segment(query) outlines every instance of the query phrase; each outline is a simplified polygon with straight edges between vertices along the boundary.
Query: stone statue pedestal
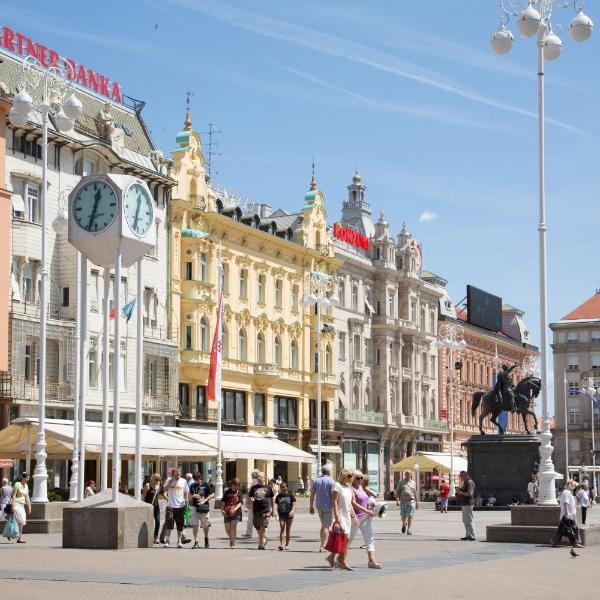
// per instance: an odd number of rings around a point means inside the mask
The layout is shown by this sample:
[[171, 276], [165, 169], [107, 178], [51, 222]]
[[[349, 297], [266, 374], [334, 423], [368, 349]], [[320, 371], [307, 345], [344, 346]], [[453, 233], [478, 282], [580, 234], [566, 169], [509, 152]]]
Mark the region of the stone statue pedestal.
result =
[[467, 447], [468, 457], [468, 471], [476, 486], [476, 495], [481, 494], [485, 502], [492, 492], [497, 499], [497, 505], [511, 505], [513, 495], [517, 495], [522, 504], [527, 503], [527, 486], [539, 463], [539, 452], [540, 442], [537, 436], [531, 435], [508, 435], [475, 435], [462, 445]]
[[83, 500], [79, 503], [63, 507], [63, 548], [109, 549], [144, 548], [153, 547], [153, 530], [154, 526], [153, 509], [150, 504], [136, 500], [129, 495], [119, 494], [118, 503], [112, 502], [112, 490], [108, 489]]

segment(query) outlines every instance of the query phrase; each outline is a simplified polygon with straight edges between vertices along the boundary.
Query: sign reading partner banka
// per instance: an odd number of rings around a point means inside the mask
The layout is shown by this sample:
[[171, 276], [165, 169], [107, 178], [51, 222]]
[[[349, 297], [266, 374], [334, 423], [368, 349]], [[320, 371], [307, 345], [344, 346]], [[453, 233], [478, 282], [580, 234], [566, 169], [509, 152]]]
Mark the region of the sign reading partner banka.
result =
[[[0, 47], [22, 57], [31, 56], [38, 60], [44, 67], [48, 67], [57, 62], [60, 57], [57, 52], [40, 43], [33, 40], [22, 34], [5, 26], [0, 29]], [[118, 83], [112, 81], [104, 75], [82, 65], [69, 58], [65, 60], [69, 67], [67, 76], [79, 85], [120, 104], [122, 100], [120, 87]]]

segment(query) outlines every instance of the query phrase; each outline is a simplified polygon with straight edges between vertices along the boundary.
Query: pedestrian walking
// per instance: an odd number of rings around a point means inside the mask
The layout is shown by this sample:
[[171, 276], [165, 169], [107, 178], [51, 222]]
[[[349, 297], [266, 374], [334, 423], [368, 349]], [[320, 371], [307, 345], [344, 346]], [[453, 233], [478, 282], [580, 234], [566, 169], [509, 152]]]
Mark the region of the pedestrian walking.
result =
[[586, 525], [587, 511], [591, 506], [588, 489], [588, 484], [584, 482], [580, 484], [578, 489], [576, 493], [576, 497], [577, 501], [581, 508], [582, 520], [581, 518], [582, 525]]
[[145, 483], [142, 492], [143, 501], [153, 506], [154, 530], [153, 541], [155, 545], [159, 543], [160, 516], [159, 495], [161, 492], [161, 477], [155, 472]]
[[279, 493], [280, 487], [275, 478], [271, 478], [269, 481], [269, 485], [270, 485], [273, 491], [274, 496], [276, 497]]
[[20, 481], [14, 483], [11, 501], [12, 511], [15, 517], [18, 527], [18, 534], [17, 543], [26, 543], [22, 538], [23, 533], [23, 529], [26, 523], [26, 514], [31, 514], [31, 505], [29, 497], [29, 486], [28, 488], [29, 477], [28, 473], [24, 472], [21, 475]]
[[280, 490], [275, 499], [279, 519], [280, 529], [280, 542], [279, 551], [287, 550], [290, 543], [291, 533], [291, 528], [293, 521], [296, 504], [296, 496], [288, 489], [288, 485], [285, 481], [280, 484]]
[[315, 507], [320, 519], [321, 524], [320, 535], [320, 545], [319, 552], [322, 552], [329, 535], [329, 530], [332, 523], [333, 516], [332, 509], [332, 495], [334, 484], [331, 474], [331, 466], [325, 464], [321, 469], [321, 475], [314, 480], [311, 480], [310, 503], [310, 513], [315, 514]]
[[11, 503], [12, 494], [13, 490], [7, 478], [2, 478], [2, 486], [0, 489], [0, 519], [5, 518], [5, 510], [7, 506]]
[[402, 528], [401, 530], [403, 534], [412, 535], [411, 527], [416, 511], [419, 507], [418, 494], [416, 485], [412, 478], [412, 472], [407, 470], [404, 474], [404, 478], [399, 482], [395, 492], [396, 498], [396, 504], [400, 506], [400, 511], [402, 523]]
[[164, 547], [169, 548], [171, 530], [176, 526], [177, 530], [177, 548], [183, 548], [183, 542], [182, 538], [184, 525], [185, 513], [189, 497], [189, 488], [186, 479], [182, 478], [178, 468], [173, 468], [171, 476], [165, 483], [163, 494], [167, 500], [167, 508], [165, 522], [164, 543]]
[[267, 484], [265, 474], [259, 471], [257, 479], [258, 483], [249, 490], [249, 496], [251, 499], [253, 511], [252, 515], [254, 528], [257, 530], [259, 541], [258, 550], [264, 550], [267, 543], [266, 531], [269, 524], [269, 518], [275, 515], [274, 495], [272, 486]]
[[95, 482], [92, 480], [88, 480], [84, 492], [84, 498], [86, 498], [94, 495], [95, 493]]
[[442, 480], [440, 486], [440, 513], [447, 513], [448, 511], [449, 496], [450, 488], [448, 483], [444, 480]]
[[[240, 482], [239, 478], [234, 478], [228, 483], [229, 487], [225, 490], [221, 500], [223, 505], [222, 512], [224, 519], [224, 526], [229, 539], [230, 548], [235, 550], [236, 544], [237, 523], [242, 521], [242, 511], [243, 497], [239, 488]], [[253, 519], [249, 519], [251, 523]]]
[[568, 537], [571, 547], [570, 555], [575, 557], [579, 555], [575, 552], [575, 548], [582, 548], [583, 546], [578, 543], [579, 532], [576, 523], [576, 502], [573, 493], [577, 486], [577, 482], [571, 479], [566, 482], [559, 499], [560, 511], [560, 520], [558, 528], [553, 538], [549, 540], [553, 548], [559, 546], [563, 536]]
[[332, 529], [337, 530], [338, 528], [345, 537], [342, 551], [331, 551], [326, 559], [332, 569], [336, 566], [336, 555], [337, 557], [337, 566], [344, 570], [352, 571], [354, 569], [348, 565], [347, 558], [349, 537], [353, 523], [358, 527], [358, 520], [354, 511], [352, 504], [353, 493], [351, 488], [352, 472], [348, 469], [342, 469], [339, 474], [338, 481], [334, 484], [332, 494], [332, 504], [334, 519]]
[[465, 536], [460, 539], [462, 540], [475, 541], [475, 532], [473, 524], [473, 511], [475, 492], [475, 484], [466, 471], [462, 470], [459, 475], [461, 483], [456, 493], [457, 498], [461, 507], [463, 523], [465, 527]]
[[537, 504], [539, 492], [537, 477], [533, 476], [527, 487], [527, 504]]
[[375, 513], [369, 507], [369, 495], [363, 486], [364, 476], [362, 472], [357, 470], [353, 473], [352, 480], [352, 506], [359, 524], [353, 524], [350, 531], [349, 544], [353, 541], [358, 531], [360, 530], [364, 541], [364, 546], [367, 552], [368, 560], [368, 568], [381, 569], [382, 565], [375, 560], [375, 548], [372, 527], [372, 519]]
[[191, 486], [194, 482], [193, 474], [191, 473], [187, 473], [185, 476], [186, 482], [188, 486], [188, 488], [191, 488]]
[[[246, 497], [246, 504], [245, 506], [248, 512], [248, 518], [246, 530], [245, 534], [242, 536], [245, 538], [252, 538], [253, 526], [252, 510], [253, 512], [252, 502], [248, 494]], [[251, 482], [248, 491], [254, 486], [258, 483], [258, 477], [259, 471], [254, 469], [251, 473]]]
[[209, 533], [211, 525], [209, 512], [210, 508], [209, 502], [215, 496], [210, 485], [203, 481], [203, 477], [200, 472], [196, 472], [193, 477], [194, 481], [190, 487], [190, 493], [192, 509], [190, 518], [193, 534], [194, 543], [192, 549], [200, 548], [198, 540], [199, 527], [202, 527], [204, 535], [204, 547], [209, 549]]

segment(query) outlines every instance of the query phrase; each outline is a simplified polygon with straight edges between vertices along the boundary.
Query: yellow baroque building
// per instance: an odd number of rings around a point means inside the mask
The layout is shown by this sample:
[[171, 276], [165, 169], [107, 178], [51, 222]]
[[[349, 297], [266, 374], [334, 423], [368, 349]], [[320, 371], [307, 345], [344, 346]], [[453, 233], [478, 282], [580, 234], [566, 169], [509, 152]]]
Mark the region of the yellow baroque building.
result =
[[[332, 240], [328, 236], [324, 198], [313, 179], [300, 211], [292, 214], [261, 204], [244, 202], [234, 195], [207, 182], [200, 139], [187, 113], [183, 131], [177, 134], [177, 148], [172, 152], [174, 176], [177, 182], [170, 205], [170, 312], [172, 326], [179, 329], [180, 349], [179, 378], [180, 424], [187, 426], [216, 427], [217, 407], [208, 403], [206, 391], [211, 348], [216, 322], [219, 288], [224, 291], [223, 330], [222, 408], [223, 429], [272, 433], [289, 444], [312, 453], [317, 442], [317, 348], [315, 308], [304, 308], [301, 299], [310, 293], [311, 278], [316, 273], [329, 275], [333, 284], [340, 261], [334, 257]], [[333, 428], [336, 351], [333, 313], [331, 307], [321, 314], [321, 387], [322, 443], [337, 451], [339, 438]], [[238, 459], [227, 462], [224, 471], [225, 481], [236, 476], [246, 483], [253, 468], [264, 470], [269, 477], [279, 475], [294, 484], [309, 475], [308, 465], [267, 460]], [[224, 274], [219, 285], [218, 263], [220, 254]], [[324, 453], [323, 460], [335, 461], [333, 453]]]

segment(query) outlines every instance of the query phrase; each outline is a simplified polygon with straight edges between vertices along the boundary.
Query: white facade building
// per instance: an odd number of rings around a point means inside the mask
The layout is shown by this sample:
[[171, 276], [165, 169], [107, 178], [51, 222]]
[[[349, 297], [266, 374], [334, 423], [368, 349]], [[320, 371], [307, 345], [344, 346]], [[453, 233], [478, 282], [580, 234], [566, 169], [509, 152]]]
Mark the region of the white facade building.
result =
[[[122, 345], [119, 352], [122, 362], [121, 422], [134, 422], [135, 401], [136, 325], [138, 306], [144, 311], [144, 421], [174, 424], [177, 411], [177, 371], [178, 337], [177, 326], [169, 327], [167, 302], [169, 285], [167, 205], [174, 182], [168, 174], [167, 164], [156, 150], [141, 117], [142, 103], [124, 97], [124, 104], [109, 103], [92, 93], [77, 87], [76, 94], [83, 104], [83, 113], [74, 130], [66, 134], [59, 132], [51, 125], [49, 130], [47, 212], [48, 297], [47, 346], [47, 417], [73, 419], [76, 289], [76, 252], [67, 239], [68, 194], [83, 176], [107, 172], [132, 174], [145, 180], [153, 193], [157, 244], [144, 260], [143, 281], [145, 288], [143, 302], [138, 301], [131, 321], [122, 327]], [[16, 417], [38, 415], [39, 286], [41, 263], [41, 130], [39, 123], [31, 122], [19, 130], [11, 126], [7, 131], [6, 166], [6, 187], [12, 191], [12, 224], [11, 241], [12, 257], [10, 303], [9, 372], [0, 373], [0, 402], [2, 406], [2, 428]], [[109, 360], [110, 386], [112, 390], [113, 346], [108, 357], [102, 357], [103, 269], [88, 263], [88, 331], [89, 351], [83, 374], [88, 383], [86, 420], [101, 421], [102, 389], [101, 365], [104, 360]], [[3, 51], [0, 55], [0, 101], [10, 103], [20, 74], [21, 60]], [[122, 306], [136, 297], [136, 267], [122, 271]], [[50, 467], [54, 475], [53, 485], [66, 487], [68, 465], [63, 461]], [[86, 478], [98, 473], [93, 464], [86, 464]]]

